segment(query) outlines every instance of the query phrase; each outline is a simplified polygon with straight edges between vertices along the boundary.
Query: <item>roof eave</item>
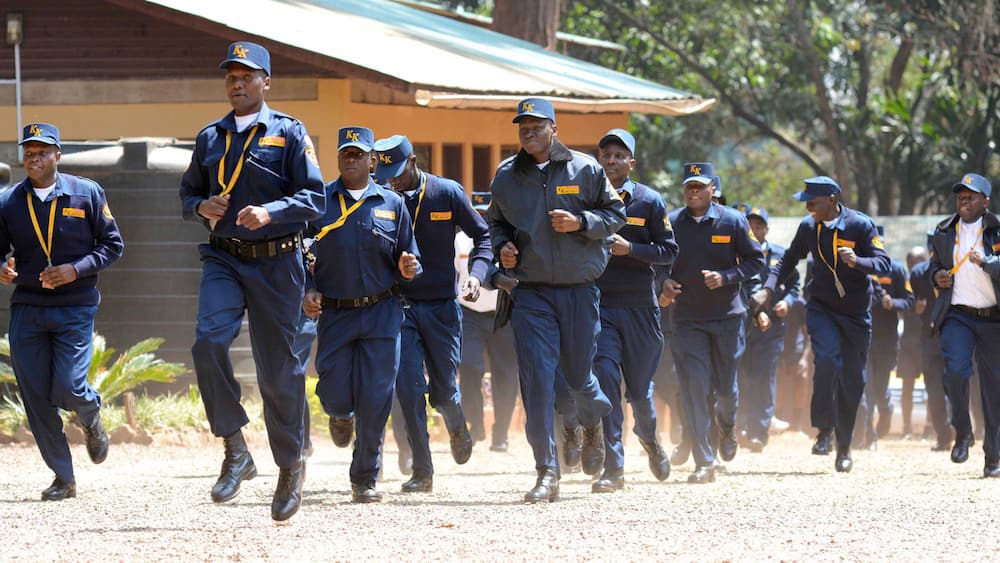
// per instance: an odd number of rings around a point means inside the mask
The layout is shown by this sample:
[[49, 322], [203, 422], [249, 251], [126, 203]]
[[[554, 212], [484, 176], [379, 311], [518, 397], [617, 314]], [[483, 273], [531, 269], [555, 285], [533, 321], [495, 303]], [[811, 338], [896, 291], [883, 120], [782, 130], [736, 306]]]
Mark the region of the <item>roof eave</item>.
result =
[[[618, 99], [589, 99], [545, 96], [556, 109], [578, 113], [600, 113], [629, 112], [678, 116], [685, 116], [705, 111], [715, 104], [716, 99], [691, 98], [668, 100]], [[415, 92], [415, 100], [418, 105], [430, 108], [509, 110], [526, 95], [500, 94], [474, 94], [436, 91], [418, 88]]]

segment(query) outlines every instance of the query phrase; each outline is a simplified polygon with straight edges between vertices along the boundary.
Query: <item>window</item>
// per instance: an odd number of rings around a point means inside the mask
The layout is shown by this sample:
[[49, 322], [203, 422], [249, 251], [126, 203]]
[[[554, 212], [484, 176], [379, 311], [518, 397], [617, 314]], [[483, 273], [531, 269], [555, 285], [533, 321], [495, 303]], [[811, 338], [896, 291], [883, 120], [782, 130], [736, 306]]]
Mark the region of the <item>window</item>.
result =
[[413, 144], [414, 155], [415, 154], [417, 158], [417, 167], [426, 170], [430, 170], [432, 166], [432, 159], [433, 153], [431, 144], [421, 143]]
[[442, 149], [443, 165], [442, 176], [459, 182], [464, 184], [463, 172], [462, 145], [458, 144], [443, 144]]
[[477, 145], [473, 147], [473, 180], [471, 190], [484, 192], [489, 190], [495, 170], [491, 162], [491, 147], [487, 145]]

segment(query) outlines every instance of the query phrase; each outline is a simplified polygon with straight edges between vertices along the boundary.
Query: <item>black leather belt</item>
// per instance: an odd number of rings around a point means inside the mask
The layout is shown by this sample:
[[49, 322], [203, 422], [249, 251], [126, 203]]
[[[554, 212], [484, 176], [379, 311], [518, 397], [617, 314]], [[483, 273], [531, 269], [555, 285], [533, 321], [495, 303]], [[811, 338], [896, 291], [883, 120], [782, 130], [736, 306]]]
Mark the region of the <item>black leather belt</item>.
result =
[[244, 241], [234, 238], [227, 238], [210, 235], [210, 245], [243, 261], [278, 256], [276, 255], [295, 251], [300, 248], [299, 241], [299, 233], [262, 241]]
[[985, 308], [976, 308], [959, 304], [954, 304], [951, 306], [960, 311], [969, 315], [981, 318], [985, 318], [1000, 317], [1000, 306], [996, 306]]
[[368, 296], [352, 299], [337, 299], [324, 296], [320, 299], [322, 307], [355, 309], [372, 305], [385, 299], [397, 295], [395, 288], [391, 288], [381, 293], [373, 296]]

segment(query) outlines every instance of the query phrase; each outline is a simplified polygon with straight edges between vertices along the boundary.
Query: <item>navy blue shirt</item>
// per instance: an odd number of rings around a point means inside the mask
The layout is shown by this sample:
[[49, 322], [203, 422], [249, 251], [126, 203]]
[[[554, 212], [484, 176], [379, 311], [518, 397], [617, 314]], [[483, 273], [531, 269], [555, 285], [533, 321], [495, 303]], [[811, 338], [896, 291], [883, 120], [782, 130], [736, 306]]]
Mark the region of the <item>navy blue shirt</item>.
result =
[[601, 293], [600, 306], [605, 307], [657, 307], [654, 285], [654, 266], [669, 266], [677, 256], [678, 251], [662, 197], [649, 187], [627, 179], [619, 191], [625, 203], [626, 223], [617, 233], [630, 242], [631, 246], [628, 256], [611, 256], [604, 272], [596, 281]]
[[[771, 307], [779, 301], [785, 301], [790, 311], [800, 294], [800, 277], [797, 271], [784, 283], [778, 284], [772, 297]], [[776, 266], [784, 255], [786, 248], [780, 245], [767, 241], [762, 246], [765, 256], [765, 267], [761, 273], [762, 279], [768, 275], [770, 267]], [[771, 325], [767, 332], [761, 334], [774, 336], [783, 335], [785, 330], [785, 318], [778, 317], [773, 311], [769, 310], [768, 314], [771, 321]], [[751, 322], [751, 331], [757, 333], [762, 332], [756, 322]]]
[[422, 261], [423, 275], [402, 287], [405, 297], [416, 300], [453, 299], [457, 296], [457, 273], [455, 267], [455, 241], [456, 227], [460, 229], [474, 241], [469, 257], [470, 274], [481, 282], [485, 281], [493, 257], [488, 228], [480, 214], [473, 209], [463, 187], [455, 181], [420, 172], [426, 179], [426, 190], [422, 197], [419, 188], [411, 195], [401, 193], [412, 221], [415, 216], [413, 232], [423, 253]]
[[920, 315], [921, 325], [921, 339], [930, 339], [934, 337], [934, 332], [932, 328], [932, 316], [938, 296], [938, 292], [933, 285], [931, 271], [931, 260], [916, 264], [910, 272], [909, 281], [915, 300], [926, 300], [926, 306]]
[[[18, 273], [13, 282], [16, 286], [10, 302], [43, 306], [94, 306], [99, 304], [98, 273], [120, 258], [123, 253], [124, 244], [102, 188], [92, 180], [58, 172], [55, 188], [43, 203], [34, 192], [29, 178], [0, 194], [0, 250], [5, 257], [13, 246], [14, 268]], [[77, 272], [77, 280], [52, 289], [43, 289], [38, 275], [48, 266], [48, 259], [40, 243], [27, 207], [30, 198], [41, 233], [48, 245], [50, 208], [55, 205], [55, 218], [51, 252], [52, 265], [72, 264]]]
[[325, 187], [329, 204], [325, 214], [319, 219], [308, 224], [305, 234], [315, 239], [309, 251], [315, 258], [313, 274], [307, 274], [307, 288], [317, 290], [324, 296], [337, 299], [353, 299], [381, 294], [403, 279], [399, 273], [398, 262], [403, 250], [420, 257], [413, 234], [411, 220], [401, 196], [371, 180], [361, 196], [363, 202], [344, 222], [342, 226], [320, 235], [324, 227], [336, 222], [342, 215], [340, 201], [342, 195], [347, 209], [356, 203], [339, 179]]
[[[701, 222], [690, 215], [686, 206], [670, 212], [669, 217], [679, 249], [679, 253], [671, 269], [670, 278], [681, 284], [681, 293], [674, 301], [673, 321], [716, 320], [745, 314], [746, 306], [741, 295], [741, 283], [751, 279], [765, 268], [764, 254], [760, 246], [750, 235], [749, 223], [743, 214], [733, 209], [712, 202]], [[705, 285], [702, 270], [718, 271], [723, 279], [723, 287], [712, 290]]]
[[[780, 282], [788, 279], [795, 270], [797, 263], [811, 253], [814, 259], [812, 277], [807, 286], [810, 301], [815, 301], [832, 311], [853, 315], [864, 314], [869, 311], [873, 294], [869, 274], [881, 275], [889, 272], [890, 261], [872, 219], [862, 213], [841, 205], [841, 213], [831, 229], [821, 224], [819, 231], [813, 218], [809, 215], [802, 220], [794, 237], [784, 256], [777, 265], [771, 267], [765, 286], [773, 291]], [[835, 232], [838, 245], [852, 248], [857, 256], [856, 266], [851, 268], [838, 258], [834, 243]], [[845, 291], [843, 299], [838, 295], [831, 267], [835, 269]]]
[[[224, 182], [230, 182], [238, 164], [242, 160], [240, 174], [231, 192], [227, 211], [212, 231], [216, 236], [252, 241], [268, 240], [299, 232], [305, 227], [306, 222], [320, 217], [325, 209], [324, 187], [314, 148], [303, 124], [288, 115], [271, 110], [265, 103], [257, 117], [258, 126], [243, 158], [242, 153], [253, 127], [237, 133], [234, 111], [199, 131], [190, 163], [182, 178], [180, 190], [183, 218], [190, 220], [198, 220], [208, 228], [210, 223], [196, 212], [198, 204], [211, 196], [220, 194], [223, 189], [218, 180], [219, 165], [225, 155]], [[238, 211], [249, 205], [265, 207], [272, 222], [256, 231], [235, 224]], [[226, 148], [227, 131], [232, 133], [228, 154]]]
[[[908, 281], [908, 276], [903, 265], [895, 260], [890, 260], [890, 274], [872, 275], [874, 295], [874, 299], [872, 307], [872, 341], [882, 343], [894, 343], [898, 341], [898, 332], [899, 312], [911, 310], [914, 303], [914, 297]], [[880, 303], [883, 294], [888, 294], [893, 300], [893, 310], [885, 310]]]

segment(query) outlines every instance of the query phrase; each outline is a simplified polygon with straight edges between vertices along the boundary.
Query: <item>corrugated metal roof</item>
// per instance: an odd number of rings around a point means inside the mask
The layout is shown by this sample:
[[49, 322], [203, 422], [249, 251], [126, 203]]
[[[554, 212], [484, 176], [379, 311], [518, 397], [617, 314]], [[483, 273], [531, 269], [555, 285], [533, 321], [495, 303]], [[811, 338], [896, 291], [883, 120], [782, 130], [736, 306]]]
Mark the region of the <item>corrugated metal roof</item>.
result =
[[545, 50], [533, 43], [384, 0], [148, 0], [148, 4], [163, 6], [311, 52], [362, 67], [409, 84], [420, 104], [435, 107], [510, 108], [510, 101], [526, 95], [552, 96], [558, 107], [579, 111], [628, 111], [682, 115], [706, 110], [715, 101]]

